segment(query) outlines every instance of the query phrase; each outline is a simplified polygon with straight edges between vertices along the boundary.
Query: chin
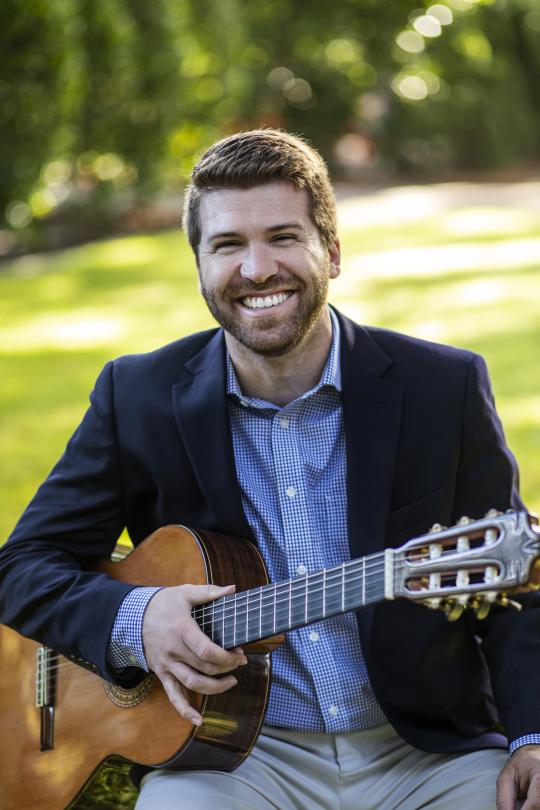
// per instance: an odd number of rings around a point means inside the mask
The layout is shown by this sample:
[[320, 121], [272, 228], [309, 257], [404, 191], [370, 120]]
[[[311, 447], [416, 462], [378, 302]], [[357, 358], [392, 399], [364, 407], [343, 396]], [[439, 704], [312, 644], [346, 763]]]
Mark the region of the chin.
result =
[[288, 329], [286, 334], [264, 334], [264, 331], [260, 331], [246, 328], [242, 329], [238, 323], [235, 328], [231, 333], [244, 347], [262, 356], [271, 357], [277, 357], [285, 355], [298, 346], [302, 341], [304, 334], [298, 329]]

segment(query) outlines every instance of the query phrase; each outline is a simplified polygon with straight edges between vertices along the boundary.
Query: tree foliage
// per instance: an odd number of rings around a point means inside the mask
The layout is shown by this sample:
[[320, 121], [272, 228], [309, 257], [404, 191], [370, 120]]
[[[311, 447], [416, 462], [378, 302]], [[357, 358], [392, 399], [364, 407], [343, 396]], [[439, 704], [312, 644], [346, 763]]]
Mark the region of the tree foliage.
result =
[[535, 0], [446, 0], [419, 6], [415, 0], [334, 0], [314, 0], [305, 6], [292, 0], [252, 3], [235, 0], [109, 0], [106, 4], [86, 0], [5, 0], [0, 7], [0, 40], [4, 57], [0, 77], [0, 211], [11, 229], [31, 232], [36, 223], [72, 216], [89, 224], [128, 209], [155, 192], [180, 188], [197, 154], [216, 137], [237, 129], [271, 124], [304, 134], [323, 151], [336, 175], [360, 178], [382, 172], [425, 172], [485, 168], [538, 159], [540, 139], [540, 11]]

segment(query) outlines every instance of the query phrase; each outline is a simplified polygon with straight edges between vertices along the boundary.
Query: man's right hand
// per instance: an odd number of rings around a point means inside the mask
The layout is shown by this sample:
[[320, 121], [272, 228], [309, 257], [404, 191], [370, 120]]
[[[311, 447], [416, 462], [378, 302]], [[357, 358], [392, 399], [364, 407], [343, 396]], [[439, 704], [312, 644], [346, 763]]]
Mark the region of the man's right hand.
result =
[[248, 662], [240, 647], [227, 651], [213, 642], [200, 629], [191, 615], [192, 607], [234, 593], [235, 586], [220, 587], [212, 585], [182, 585], [163, 588], [153, 596], [146, 609], [142, 629], [142, 638], [148, 666], [160, 679], [171, 702], [180, 715], [195, 725], [201, 725], [202, 717], [189, 703], [181, 687], [206, 695], [221, 693], [233, 687], [238, 682], [233, 675], [218, 677]]

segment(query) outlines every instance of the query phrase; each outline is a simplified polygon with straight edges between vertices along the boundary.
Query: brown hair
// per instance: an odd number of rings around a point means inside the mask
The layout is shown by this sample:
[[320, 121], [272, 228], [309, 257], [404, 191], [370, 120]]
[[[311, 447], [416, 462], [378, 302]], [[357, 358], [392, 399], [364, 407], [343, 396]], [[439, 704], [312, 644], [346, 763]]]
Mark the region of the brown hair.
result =
[[206, 151], [193, 169], [191, 181], [185, 195], [183, 224], [191, 246], [196, 256], [201, 237], [200, 214], [201, 193], [226, 188], [248, 188], [272, 182], [287, 181], [293, 184], [296, 189], [306, 191], [309, 199], [309, 216], [319, 231], [321, 240], [325, 247], [330, 247], [337, 237], [336, 204], [326, 165], [320, 154], [302, 139], [283, 131], [272, 129], [260, 129], [235, 134], [218, 141]]

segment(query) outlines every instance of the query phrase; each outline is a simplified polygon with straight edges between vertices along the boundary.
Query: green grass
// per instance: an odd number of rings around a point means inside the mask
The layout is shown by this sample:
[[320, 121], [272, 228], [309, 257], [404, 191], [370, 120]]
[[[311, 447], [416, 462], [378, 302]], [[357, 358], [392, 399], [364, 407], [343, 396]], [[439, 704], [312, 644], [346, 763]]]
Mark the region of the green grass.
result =
[[[181, 233], [111, 239], [55, 253], [20, 258], [0, 266], [0, 442], [2, 479], [0, 493], [0, 540], [6, 537], [36, 488], [60, 454], [83, 411], [95, 377], [106, 360], [121, 353], [148, 350], [213, 323], [199, 295], [193, 260]], [[331, 300], [353, 318], [431, 339], [454, 343], [483, 353], [491, 370], [498, 408], [506, 428], [508, 440], [521, 465], [523, 497], [532, 509], [540, 510], [540, 314], [540, 214], [501, 208], [449, 211], [426, 217], [421, 223], [346, 227], [342, 233], [343, 273], [331, 289]]]

